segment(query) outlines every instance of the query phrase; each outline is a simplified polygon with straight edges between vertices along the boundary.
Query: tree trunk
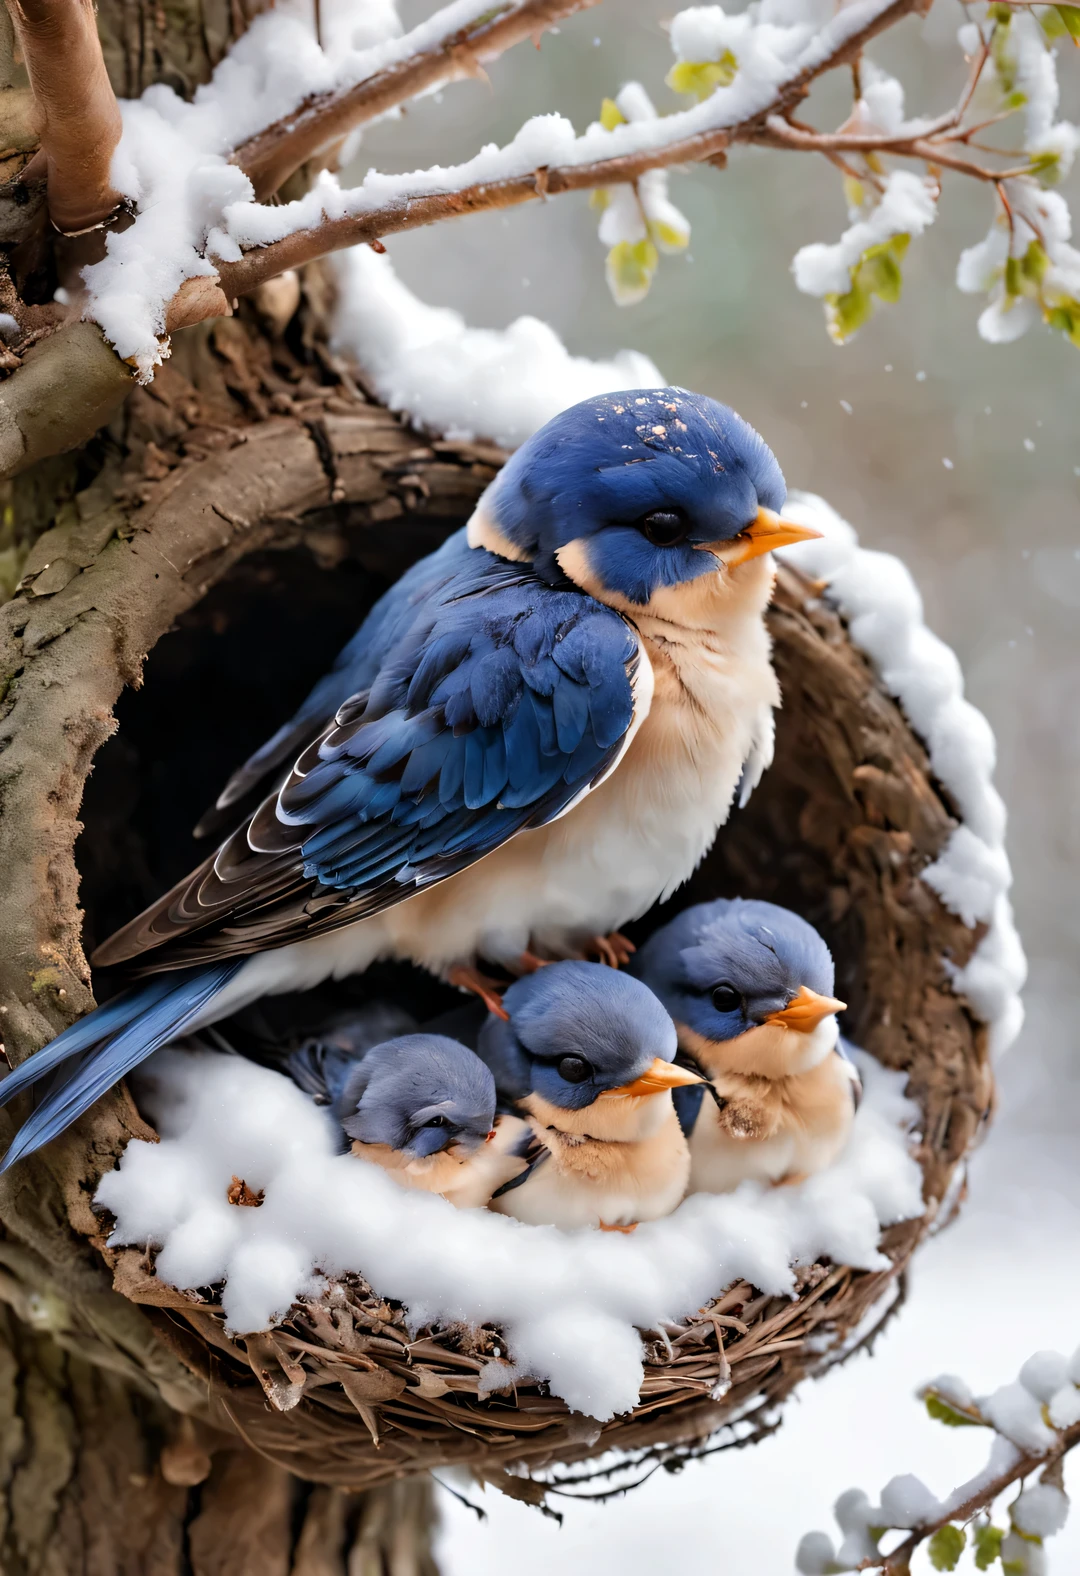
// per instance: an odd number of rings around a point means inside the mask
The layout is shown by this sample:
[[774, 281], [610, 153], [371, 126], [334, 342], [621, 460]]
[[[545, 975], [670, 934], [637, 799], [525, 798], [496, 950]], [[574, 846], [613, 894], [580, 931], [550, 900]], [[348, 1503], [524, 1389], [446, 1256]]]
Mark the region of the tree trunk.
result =
[[[112, 424], [77, 452], [39, 462], [0, 487], [0, 790], [5, 894], [0, 922], [0, 1035], [13, 1065], [90, 1005], [89, 975], [82, 950], [73, 839], [87, 762], [114, 729], [111, 710], [124, 684], [138, 684], [143, 656], [174, 618], [252, 544], [244, 519], [277, 545], [300, 537], [299, 518], [365, 491], [334, 477], [335, 452], [389, 517], [403, 512], [405, 498], [460, 493], [446, 513], [458, 511], [492, 473], [472, 477], [474, 456], [456, 456], [430, 484], [414, 476], [379, 481], [379, 457], [390, 465], [418, 448], [417, 440], [337, 374], [321, 339], [326, 303], [325, 281], [315, 269], [301, 298], [280, 295], [174, 340], [174, 356], [150, 389], [137, 389]], [[113, 1291], [99, 1258], [71, 1226], [97, 1231], [87, 1195], [113, 1144], [145, 1128], [125, 1095], [117, 1095], [89, 1157], [78, 1139], [5, 1180], [0, 1190], [0, 1568], [6, 1576], [181, 1576], [425, 1576], [436, 1571], [430, 1547], [434, 1518], [430, 1479], [404, 1480], [362, 1495], [306, 1483], [200, 1419], [205, 1400], [189, 1372], [161, 1345], [144, 1313]], [[188, 96], [262, 6], [259, 0], [172, 0], [167, 12], [145, 0], [100, 0], [97, 21], [116, 93], [132, 97], [157, 80]], [[35, 149], [33, 108], [6, 10], [0, 6], [0, 100], [6, 153], [0, 172], [0, 257], [30, 299], [49, 300], [56, 278], [40, 191], [14, 185]], [[27, 784], [58, 705], [71, 754], [57, 766], [55, 802], [45, 816]], [[89, 851], [90, 884], [101, 866], [122, 869], [125, 849], [118, 821], [116, 845]], [[310, 545], [323, 555], [337, 551], [333, 520], [315, 522]], [[0, 1137], [7, 1139], [24, 1110], [0, 1116]], [[282, 505], [266, 524], [267, 483]], [[109, 894], [122, 907], [131, 891], [122, 879]]]
[[53, 1312], [32, 1299], [21, 1299], [22, 1320], [10, 1306], [0, 1309], [0, 1569], [8, 1576], [198, 1576], [433, 1576], [431, 1487], [429, 1481], [412, 1479], [361, 1495], [304, 1483], [234, 1440], [179, 1419], [164, 1404], [60, 1342], [49, 1327]]

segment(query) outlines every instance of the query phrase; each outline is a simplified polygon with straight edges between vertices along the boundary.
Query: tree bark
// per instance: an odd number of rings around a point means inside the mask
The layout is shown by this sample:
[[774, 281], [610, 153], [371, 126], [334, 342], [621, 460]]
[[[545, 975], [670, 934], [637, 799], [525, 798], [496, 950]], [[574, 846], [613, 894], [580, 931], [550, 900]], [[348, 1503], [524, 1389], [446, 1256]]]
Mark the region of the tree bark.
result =
[[286, 1576], [433, 1576], [431, 1485], [416, 1478], [360, 1495], [304, 1483], [232, 1438], [178, 1417], [169, 1407], [59, 1341], [49, 1326], [54, 1312], [31, 1299], [20, 1299], [25, 1320], [0, 1304], [0, 1567], [7, 1576]]
[[[298, 537], [298, 519], [365, 489], [388, 519], [423, 492], [447, 501], [476, 458], [456, 456], [427, 482], [401, 460], [420, 447], [417, 439], [334, 372], [321, 339], [327, 295], [316, 271], [292, 328], [257, 308], [175, 340], [176, 355], [150, 390], [135, 390], [105, 431], [97, 432], [119, 400], [111, 351], [95, 394], [96, 330], [83, 325], [36, 348], [27, 366], [63, 358], [72, 373], [58, 394], [82, 405], [83, 448], [40, 462], [0, 392], [0, 462], [24, 472], [0, 487], [0, 817], [5, 873], [0, 935], [0, 1039], [13, 1064], [90, 1005], [73, 851], [86, 769], [115, 726], [110, 713], [123, 684], [138, 684], [144, 653], [252, 541], [240, 518], [267, 543]], [[89, 1152], [79, 1144], [6, 1180], [0, 1191], [0, 1571], [10, 1576], [341, 1576], [434, 1576], [431, 1480], [410, 1478], [361, 1495], [305, 1482], [208, 1422], [205, 1391], [159, 1340], [144, 1312], [116, 1292], [88, 1237], [99, 1229], [89, 1206], [90, 1175], [123, 1137], [149, 1132], [122, 1094], [98, 1122]], [[263, 6], [262, 0], [174, 0], [166, 12], [148, 0], [99, 0], [98, 26], [114, 90], [127, 98], [160, 81], [188, 97]], [[54, 282], [42, 184], [17, 184], [37, 148], [35, 108], [6, 10], [0, 6], [0, 107], [6, 152], [0, 164], [0, 249], [28, 298], [49, 299]], [[57, 724], [64, 741], [48, 807], [32, 791], [41, 745]], [[334, 520], [314, 529], [316, 551], [333, 552]], [[472, 477], [463, 493], [473, 498], [484, 481]], [[0, 1138], [11, 1136], [11, 1114], [4, 1112]]]

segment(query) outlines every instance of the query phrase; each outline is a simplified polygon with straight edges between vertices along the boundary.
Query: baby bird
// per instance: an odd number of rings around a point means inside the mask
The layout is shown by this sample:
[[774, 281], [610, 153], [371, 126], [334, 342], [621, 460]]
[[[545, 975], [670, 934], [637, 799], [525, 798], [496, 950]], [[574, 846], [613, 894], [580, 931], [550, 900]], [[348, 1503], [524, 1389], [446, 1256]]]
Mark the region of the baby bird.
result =
[[491, 1015], [480, 1034], [479, 1053], [493, 1071], [500, 1101], [511, 1104], [528, 1126], [519, 1149], [528, 1167], [495, 1193], [490, 1208], [528, 1223], [632, 1231], [639, 1222], [670, 1214], [686, 1193], [690, 1156], [672, 1101], [671, 1090], [699, 1083], [697, 1075], [673, 1064], [678, 1042], [674, 1025], [653, 993], [633, 978], [596, 964], [571, 961], [553, 964], [513, 983], [503, 998], [508, 1021]]
[[688, 1136], [691, 1156], [690, 1191], [726, 1192], [748, 1178], [792, 1185], [835, 1161], [849, 1137], [860, 1085], [856, 1071], [841, 1046], [836, 1016], [846, 1005], [833, 996], [834, 968], [830, 951], [814, 928], [790, 911], [767, 902], [733, 899], [692, 906], [651, 937], [635, 958], [635, 974], [652, 988], [676, 1021], [681, 1060], [700, 1069], [709, 1082], [704, 1088], [677, 1091], [678, 1113]]
[[485, 1205], [495, 1189], [522, 1171], [524, 1162], [508, 1152], [519, 1135], [516, 1123], [495, 1123], [496, 1092], [492, 1073], [475, 1054], [452, 1039], [432, 1034], [409, 1034], [351, 1054], [339, 1033], [335, 1043], [312, 1041], [291, 1054], [286, 1065], [297, 1084], [331, 1106], [355, 1156], [381, 1167], [401, 1186], [439, 1194], [461, 1209]]

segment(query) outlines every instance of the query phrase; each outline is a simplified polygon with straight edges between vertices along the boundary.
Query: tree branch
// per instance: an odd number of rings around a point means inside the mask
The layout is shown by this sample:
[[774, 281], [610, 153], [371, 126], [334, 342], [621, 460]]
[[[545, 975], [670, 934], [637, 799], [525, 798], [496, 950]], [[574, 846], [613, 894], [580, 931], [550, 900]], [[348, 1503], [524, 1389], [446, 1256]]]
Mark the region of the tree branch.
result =
[[[770, 116], [767, 126], [754, 140], [761, 144], [785, 149], [829, 154], [839, 152], [877, 152], [929, 162], [991, 183], [1030, 174], [1030, 164], [998, 171], [959, 157], [948, 150], [950, 141], [965, 141], [960, 135], [954, 138], [925, 128], [918, 134], [905, 136], [882, 133], [821, 133], [794, 126], [778, 116]], [[954, 114], [933, 125], [938, 128], [954, 124]]]
[[[340, 91], [313, 96], [295, 111], [244, 142], [232, 158], [251, 178], [259, 201], [272, 194], [301, 164], [351, 130], [436, 87], [464, 77], [482, 75], [482, 62], [495, 58], [525, 38], [539, 39], [539, 35], [561, 18], [596, 4], [599, 0], [526, 0], [520, 5], [500, 7], [501, 14], [480, 18], [466, 26], [448, 26], [442, 37], [374, 75]], [[405, 47], [411, 39], [429, 39], [440, 18], [459, 8], [451, 5], [399, 41]]]
[[856, 1569], [882, 1572], [882, 1576], [908, 1576], [912, 1556], [917, 1549], [943, 1527], [951, 1523], [962, 1525], [968, 1522], [980, 1512], [989, 1509], [1001, 1494], [1036, 1471], [1052, 1467], [1080, 1444], [1080, 1424], [1076, 1424], [1060, 1433], [1059, 1443], [1043, 1455], [1021, 1454], [1011, 1467], [978, 1487], [961, 1503], [931, 1522], [917, 1528], [896, 1548], [879, 1560], [863, 1560]]
[[768, 141], [767, 122], [771, 116], [782, 115], [804, 97], [812, 80], [856, 57], [868, 41], [913, 12], [924, 8], [921, 0], [894, 0], [826, 57], [807, 66], [781, 86], [774, 101], [741, 122], [704, 131], [630, 153], [581, 164], [542, 167], [517, 176], [411, 198], [367, 212], [331, 220], [247, 252], [241, 260], [218, 265], [222, 292], [229, 298], [249, 293], [264, 281], [288, 269], [301, 266], [331, 252], [468, 213], [501, 209], [565, 192], [633, 182], [649, 170], [711, 161], [734, 143]]
[[92, 0], [7, 0], [19, 40], [34, 99], [42, 154], [46, 163], [48, 212], [55, 227], [68, 235], [98, 226], [114, 212], [121, 199], [110, 183], [110, 163], [122, 130], [120, 111], [105, 68]]

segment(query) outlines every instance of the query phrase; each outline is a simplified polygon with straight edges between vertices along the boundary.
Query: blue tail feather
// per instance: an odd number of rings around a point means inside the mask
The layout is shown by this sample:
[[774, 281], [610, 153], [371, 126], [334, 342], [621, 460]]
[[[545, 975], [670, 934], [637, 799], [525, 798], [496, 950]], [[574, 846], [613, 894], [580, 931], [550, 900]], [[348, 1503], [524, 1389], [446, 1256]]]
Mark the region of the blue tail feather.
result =
[[78, 1061], [68, 1077], [50, 1091], [16, 1135], [0, 1167], [0, 1175], [19, 1159], [31, 1154], [65, 1130], [99, 1098], [152, 1053], [181, 1034], [243, 966], [243, 959], [158, 977], [113, 999], [61, 1034], [0, 1083], [0, 1105], [75, 1057]]

